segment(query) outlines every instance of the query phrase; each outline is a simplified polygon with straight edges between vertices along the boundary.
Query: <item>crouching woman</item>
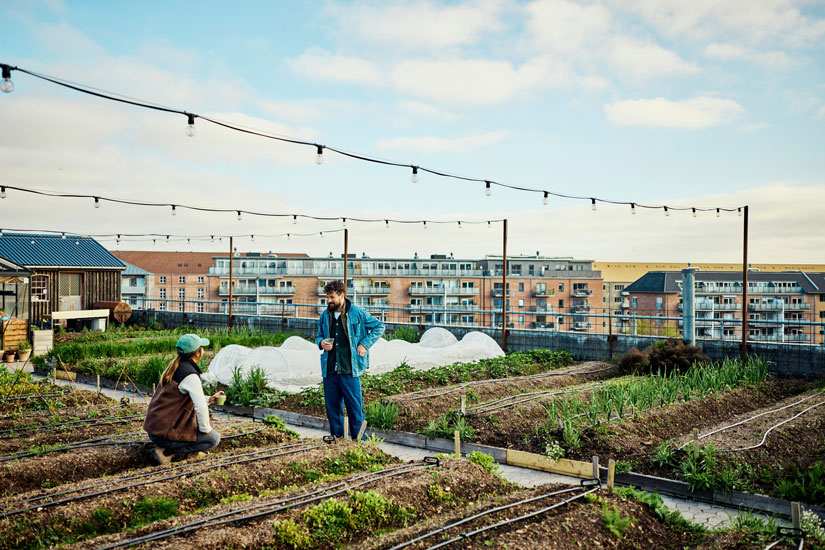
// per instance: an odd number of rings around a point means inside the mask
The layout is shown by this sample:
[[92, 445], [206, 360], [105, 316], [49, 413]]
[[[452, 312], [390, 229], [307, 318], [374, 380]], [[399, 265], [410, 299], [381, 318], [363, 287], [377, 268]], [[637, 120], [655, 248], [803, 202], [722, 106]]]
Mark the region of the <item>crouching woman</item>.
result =
[[206, 451], [218, 445], [221, 435], [210, 426], [208, 403], [213, 403], [218, 396], [223, 395], [222, 390], [207, 399], [204, 395], [200, 377], [201, 372], [197, 364], [203, 356], [203, 347], [209, 345], [209, 340], [194, 334], [187, 334], [180, 337], [176, 346], [178, 354], [168, 365], [162, 375], [157, 389], [149, 405], [143, 427], [156, 447], [151, 451], [155, 460], [162, 465], [169, 464], [174, 454], [185, 454]]

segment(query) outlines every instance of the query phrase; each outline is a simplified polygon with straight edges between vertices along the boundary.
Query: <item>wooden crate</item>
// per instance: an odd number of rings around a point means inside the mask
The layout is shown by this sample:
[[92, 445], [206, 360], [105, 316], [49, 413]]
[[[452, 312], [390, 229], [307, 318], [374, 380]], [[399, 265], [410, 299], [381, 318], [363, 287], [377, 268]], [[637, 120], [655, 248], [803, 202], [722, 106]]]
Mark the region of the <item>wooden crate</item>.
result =
[[53, 348], [53, 332], [50, 328], [45, 330], [32, 330], [33, 346], [33, 355], [44, 355]]
[[13, 318], [2, 322], [0, 329], [0, 334], [2, 334], [2, 350], [8, 350], [17, 351], [20, 341], [25, 341], [28, 337], [28, 325], [27, 320]]

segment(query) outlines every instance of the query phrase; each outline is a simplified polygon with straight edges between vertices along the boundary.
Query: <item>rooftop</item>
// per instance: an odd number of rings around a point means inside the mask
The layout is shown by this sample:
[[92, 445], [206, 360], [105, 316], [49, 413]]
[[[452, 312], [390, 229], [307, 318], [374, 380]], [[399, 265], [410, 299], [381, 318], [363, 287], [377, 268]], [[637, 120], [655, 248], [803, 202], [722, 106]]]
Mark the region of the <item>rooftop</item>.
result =
[[120, 261], [98, 242], [91, 238], [71, 235], [53, 235], [4, 232], [0, 237], [0, 256], [16, 264], [26, 267], [69, 267], [123, 269], [125, 265]]

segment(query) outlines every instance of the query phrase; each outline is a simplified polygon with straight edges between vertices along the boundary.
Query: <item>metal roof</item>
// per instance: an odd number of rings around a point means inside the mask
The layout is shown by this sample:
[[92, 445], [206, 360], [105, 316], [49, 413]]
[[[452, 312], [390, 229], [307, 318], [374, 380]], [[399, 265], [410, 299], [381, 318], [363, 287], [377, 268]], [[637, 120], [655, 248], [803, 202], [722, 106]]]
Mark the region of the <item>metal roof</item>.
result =
[[0, 237], [0, 256], [24, 267], [59, 267], [106, 268], [123, 269], [125, 265], [95, 240], [87, 237], [68, 235], [64, 238], [60, 235], [27, 234], [21, 233], [4, 233]]
[[[681, 271], [650, 271], [624, 289], [625, 292], [677, 293], [681, 292], [680, 284], [682, 279]], [[808, 274], [798, 271], [788, 272], [748, 272], [749, 283], [766, 283], [791, 282], [796, 283], [804, 293], [818, 293], [823, 291], [816, 278], [819, 274]], [[697, 271], [694, 276], [697, 283], [704, 282], [730, 282], [741, 286], [742, 278], [742, 272], [709, 272]], [[825, 282], [820, 276], [819, 281]]]
[[127, 276], [143, 276], [150, 275], [152, 274], [148, 271], [132, 264], [128, 262], [121, 260], [126, 266], [126, 269], [122, 273], [122, 275]]

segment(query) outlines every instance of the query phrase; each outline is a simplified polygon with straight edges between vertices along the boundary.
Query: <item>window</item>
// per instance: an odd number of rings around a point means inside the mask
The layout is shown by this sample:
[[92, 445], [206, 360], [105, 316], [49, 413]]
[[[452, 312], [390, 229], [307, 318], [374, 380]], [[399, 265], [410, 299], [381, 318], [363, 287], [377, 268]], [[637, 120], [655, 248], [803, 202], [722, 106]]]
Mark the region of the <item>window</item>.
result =
[[165, 284], [166, 282], [166, 276], [159, 276], [159, 284]]
[[197, 312], [199, 313], [203, 313], [204, 311], [204, 304], [202, 303], [198, 303], [197, 306]]
[[656, 300], [656, 308], [657, 310], [661, 310], [663, 305], [663, 302], [662, 297], [657, 297]]
[[185, 293], [186, 295], [186, 293], [185, 289], [179, 289], [178, 295], [178, 299], [181, 300], [185, 300], [186, 298]]
[[205, 293], [203, 288], [199, 288], [197, 291], [197, 295], [198, 299], [203, 299]]
[[633, 296], [631, 300], [631, 306], [632, 308], [636, 308], [638, 307], [637, 298], [636, 296]]
[[559, 283], [558, 288], [559, 292], [564, 292], [564, 283]]
[[167, 303], [165, 302], [160, 302], [159, 306], [159, 310], [164, 311], [168, 310], [167, 309]]
[[198, 276], [197, 281], [198, 284], [203, 284], [204, 282], [204, 276]]
[[521, 315], [518, 317], [519, 321], [519, 325], [524, 325], [524, 317], [525, 316]]
[[558, 306], [560, 309], [564, 307], [564, 301], [563, 299], [559, 299], [558, 304]]
[[518, 307], [523, 308], [524, 306], [524, 301], [523, 299], [519, 299], [518, 302]]
[[31, 278], [31, 300], [34, 302], [48, 301], [49, 287], [49, 279], [47, 275], [36, 275]]
[[183, 302], [179, 302], [181, 303], [178, 303], [178, 311], [180, 312], [184, 312], [185, 310], [185, 305]]
[[134, 287], [135, 287], [138, 285], [136, 277], [131, 277], [129, 280], [129, 286]]
[[179, 282], [179, 284], [185, 284], [186, 280], [186, 277], [184, 276], [179, 276], [178, 280]]
[[159, 288], [159, 298], [162, 299], [166, 299], [167, 297], [165, 288], [161, 288], [160, 290]]
[[518, 285], [519, 292], [523, 292], [524, 290], [524, 284], [523, 282], [519, 282]]

